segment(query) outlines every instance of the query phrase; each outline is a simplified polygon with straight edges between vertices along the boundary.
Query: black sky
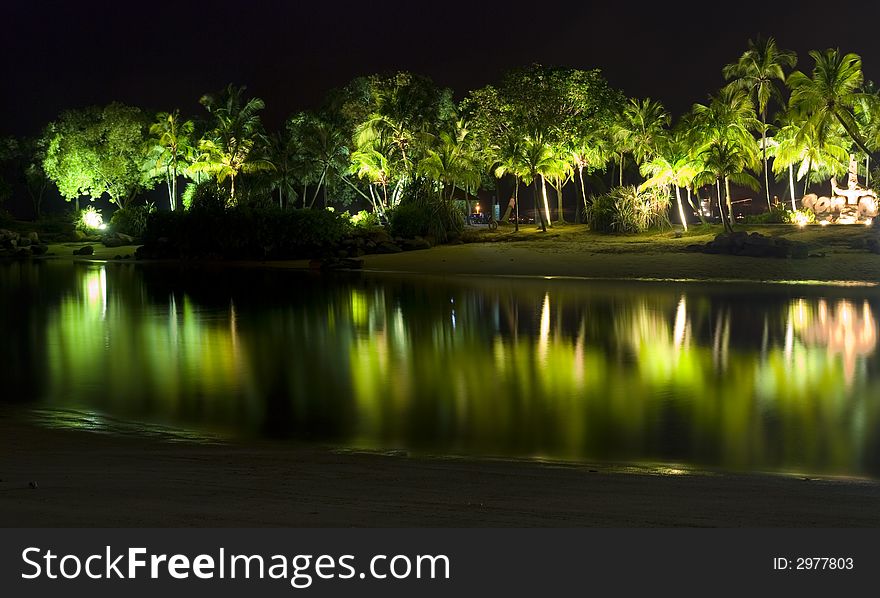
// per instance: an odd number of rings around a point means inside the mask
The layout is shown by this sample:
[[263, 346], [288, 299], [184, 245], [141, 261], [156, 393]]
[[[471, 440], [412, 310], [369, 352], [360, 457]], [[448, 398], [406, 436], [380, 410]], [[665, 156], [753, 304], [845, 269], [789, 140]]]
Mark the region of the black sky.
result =
[[630, 95], [655, 97], [677, 115], [721, 86], [720, 68], [743, 52], [747, 39], [761, 33], [775, 36], [782, 47], [798, 51], [800, 68], [809, 69], [808, 49], [834, 47], [861, 54], [867, 78], [880, 78], [880, 9], [874, 2], [748, 2], [712, 1], [596, 2], [443, 0], [439, 2], [388, 0], [341, 2], [213, 0], [167, 2], [2, 0], [0, 59], [4, 88], [0, 98], [0, 134], [32, 134], [63, 109], [118, 100], [153, 110], [179, 109], [198, 114], [198, 97], [232, 82], [248, 85], [250, 92], [267, 100], [266, 121], [271, 127], [296, 110], [315, 106], [326, 91], [359, 75], [395, 69], [419, 71], [463, 95], [467, 90], [495, 81], [504, 70], [533, 62], [603, 70], [607, 79]]

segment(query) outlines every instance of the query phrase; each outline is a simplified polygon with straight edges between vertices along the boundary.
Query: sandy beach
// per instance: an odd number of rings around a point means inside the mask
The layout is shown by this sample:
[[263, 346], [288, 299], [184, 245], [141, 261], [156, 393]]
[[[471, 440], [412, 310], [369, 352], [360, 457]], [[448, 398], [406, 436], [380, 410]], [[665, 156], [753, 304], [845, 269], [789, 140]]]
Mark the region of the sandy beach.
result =
[[205, 444], [42, 428], [22, 421], [14, 412], [0, 410], [0, 526], [73, 526], [77, 527], [148, 526], [295, 526], [370, 527], [425, 526], [461, 527], [482, 526], [635, 526], [734, 526], [831, 527], [880, 525], [875, 505], [880, 497], [880, 484], [857, 480], [819, 479], [780, 475], [703, 473], [647, 468], [626, 469], [600, 465], [417, 457], [336, 451], [331, 448], [308, 448], [287, 444]]

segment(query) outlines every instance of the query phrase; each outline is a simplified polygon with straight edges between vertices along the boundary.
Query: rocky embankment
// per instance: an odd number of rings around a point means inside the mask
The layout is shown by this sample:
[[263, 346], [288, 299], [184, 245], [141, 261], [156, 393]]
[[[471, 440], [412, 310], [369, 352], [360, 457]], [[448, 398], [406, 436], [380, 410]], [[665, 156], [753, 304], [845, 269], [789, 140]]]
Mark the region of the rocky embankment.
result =
[[810, 248], [808, 244], [779, 237], [770, 237], [757, 233], [735, 232], [716, 235], [714, 240], [704, 244], [695, 244], [687, 246], [687, 251], [711, 254], [721, 254], [750, 257], [765, 257], [803, 259], [810, 256]]
[[25, 234], [21, 234], [17, 232], [4, 229], [0, 229], [0, 257], [27, 257], [45, 255], [48, 250], [48, 245], [40, 241], [39, 236], [36, 232], [32, 232]]

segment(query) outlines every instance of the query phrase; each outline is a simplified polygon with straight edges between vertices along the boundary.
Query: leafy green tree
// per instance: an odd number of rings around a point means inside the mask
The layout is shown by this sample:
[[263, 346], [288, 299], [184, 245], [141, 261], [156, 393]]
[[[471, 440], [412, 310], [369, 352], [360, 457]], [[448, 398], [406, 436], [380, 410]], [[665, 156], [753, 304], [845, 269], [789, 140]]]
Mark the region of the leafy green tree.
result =
[[733, 218], [730, 182], [756, 189], [760, 189], [760, 183], [751, 175], [745, 171], [755, 157], [727, 140], [723, 139], [712, 144], [702, 152], [704, 170], [693, 177], [702, 184], [709, 184], [719, 181], [724, 183], [727, 210], [725, 216], [725, 211], [719, 196], [719, 208], [725, 230], [729, 232], [733, 232], [732, 223]]
[[245, 86], [237, 87], [231, 84], [219, 94], [209, 94], [202, 97], [200, 101], [213, 118], [213, 127], [199, 143], [199, 156], [192, 166], [193, 170], [205, 172], [213, 175], [220, 185], [228, 178], [230, 182], [230, 201], [234, 206], [237, 202], [235, 184], [236, 178], [242, 173], [252, 173], [271, 170], [274, 166], [262, 153], [268, 143], [258, 114], [266, 106], [261, 98], [245, 98]]
[[785, 69], [794, 67], [798, 59], [794, 52], [779, 49], [773, 37], [768, 38], [759, 38], [756, 42], [749, 40], [747, 49], [736, 62], [726, 65], [723, 70], [723, 74], [732, 87], [744, 90], [751, 94], [759, 115], [764, 182], [767, 202], [770, 208], [770, 201], [767, 134], [768, 128], [768, 108], [771, 100], [775, 100], [781, 105], [785, 104], [778, 84], [786, 81]]
[[142, 167], [146, 160], [146, 141], [147, 122], [139, 108], [113, 103], [103, 108], [94, 107], [66, 112], [47, 129], [47, 147], [43, 167], [46, 174], [54, 182], [65, 199], [78, 201], [81, 195], [94, 200], [107, 193], [110, 201], [125, 209], [138, 192], [153, 185], [153, 179]]
[[[404, 186], [415, 178], [417, 165], [425, 155], [433, 139], [457, 118], [451, 90], [439, 88], [428, 78], [406, 72], [400, 72], [392, 75], [374, 75], [355, 87], [360, 93], [352, 96], [363, 104], [355, 108], [357, 101], [349, 101], [348, 112], [360, 114], [360, 121], [355, 124], [352, 153], [352, 170], [376, 184], [381, 184], [385, 203], [389, 209], [399, 205]], [[389, 184], [393, 186], [390, 198], [387, 197]]]
[[178, 200], [178, 181], [179, 175], [191, 166], [196, 157], [197, 147], [197, 142], [194, 138], [195, 126], [194, 121], [182, 119], [178, 110], [168, 113], [164, 112], [157, 114], [155, 121], [151, 124], [149, 130], [150, 134], [149, 143], [151, 144], [147, 166], [148, 171], [161, 177], [165, 181], [168, 192], [170, 209], [174, 211], [182, 206]]
[[681, 188], [690, 188], [702, 165], [689, 152], [686, 140], [683, 136], [677, 136], [652, 158], [641, 166], [641, 174], [648, 178], [639, 188], [640, 192], [649, 188], [674, 188], [679, 215], [684, 231], [689, 230], [681, 195]]
[[[481, 166], [473, 147], [466, 124], [462, 121], [458, 121], [451, 130], [441, 132], [428, 150], [424, 158], [420, 161], [418, 171], [436, 184], [438, 189], [438, 196], [442, 199], [451, 200], [457, 188], [464, 191], [466, 197], [481, 184]], [[444, 190], [448, 195], [444, 199]]]
[[631, 153], [639, 166], [662, 150], [667, 141], [668, 129], [671, 117], [660, 102], [647, 98], [641, 101], [637, 99], [630, 99], [623, 108], [619, 118], [612, 128], [612, 134], [620, 161], [620, 185], [623, 185], [624, 153]]
[[853, 53], [843, 54], [837, 49], [828, 49], [823, 52], [815, 51], [809, 52], [815, 63], [811, 77], [800, 71], [793, 72], [788, 79], [788, 85], [791, 90], [790, 107], [802, 114], [807, 115], [806, 125], [802, 129], [815, 137], [819, 146], [823, 146], [837, 125], [841, 125], [854, 143], [867, 155], [871, 153], [860, 133], [853, 112], [854, 107], [861, 94], [863, 79], [861, 58]]
[[[498, 170], [498, 166], [508, 161], [510, 153], [505, 151], [516, 143], [536, 149], [542, 144], [561, 161], [555, 170], [560, 176], [550, 177], [560, 189], [556, 196], [561, 199], [561, 189], [568, 178], [564, 174], [578, 168], [581, 175], [588, 162], [576, 163], [576, 156], [585, 158], [589, 149], [588, 144], [600, 137], [609, 126], [622, 99], [622, 95], [608, 86], [598, 69], [589, 71], [533, 65], [524, 69], [513, 70], [505, 75], [498, 87], [488, 86], [471, 92], [462, 104], [462, 111], [469, 119], [483, 152], [483, 159], [489, 170], [506, 175], [512, 171], [508, 168]], [[561, 203], [558, 207], [558, 220], [562, 219]]]
[[810, 183], [822, 181], [847, 171], [849, 162], [849, 148], [851, 143], [843, 128], [835, 123], [821, 141], [812, 127], [808, 117], [791, 110], [780, 117], [780, 127], [772, 141], [771, 152], [774, 157], [774, 174], [781, 175], [788, 170], [792, 209], [797, 210], [796, 199], [795, 181], [804, 180], [804, 194], [806, 194]]

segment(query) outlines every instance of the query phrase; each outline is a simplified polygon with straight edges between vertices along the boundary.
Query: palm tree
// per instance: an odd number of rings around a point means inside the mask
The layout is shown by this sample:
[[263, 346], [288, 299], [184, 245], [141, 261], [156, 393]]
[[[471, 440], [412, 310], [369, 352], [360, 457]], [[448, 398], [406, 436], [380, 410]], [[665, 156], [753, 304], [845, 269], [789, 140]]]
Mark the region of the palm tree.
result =
[[330, 180], [343, 174], [349, 162], [349, 151], [346, 134], [343, 128], [327, 119], [315, 116], [307, 116], [303, 124], [299, 129], [299, 137], [300, 148], [307, 160], [316, 166], [316, 172], [320, 172], [315, 190], [308, 207], [313, 206], [319, 192], [323, 189], [323, 201], [325, 209], [328, 204], [328, 189]]
[[720, 196], [718, 200], [722, 221], [727, 232], [732, 232], [732, 205], [730, 187], [730, 182], [756, 189], [760, 189], [760, 183], [751, 175], [744, 171], [753, 160], [753, 156], [725, 139], [714, 143], [702, 153], [705, 169], [694, 177], [697, 182], [703, 184], [709, 184], [719, 181], [724, 181], [727, 211], [726, 218]]
[[195, 157], [194, 132], [195, 126], [192, 120], [182, 121], [179, 110], [168, 113], [159, 113], [149, 129], [150, 136], [149, 169], [160, 174], [165, 180], [169, 196], [169, 204], [172, 211], [176, 210], [180, 204], [178, 200], [177, 185], [179, 173], [189, 167]]
[[[369, 183], [370, 200], [376, 213], [383, 218], [387, 211], [397, 204], [389, 204], [387, 189], [389, 181], [389, 172], [388, 161], [384, 154], [374, 149], [368, 148], [363, 150], [355, 151], [351, 156], [351, 165], [350, 170], [361, 179], [366, 179]], [[375, 186], [382, 186], [382, 196], [378, 195], [374, 189]]]
[[[872, 81], [866, 81], [864, 84], [855, 106], [855, 115], [867, 147], [873, 151], [880, 149], [880, 93]], [[870, 154], [865, 154], [865, 174], [866, 178], [865, 187], [870, 189]]]
[[[492, 146], [489, 151], [494, 163], [494, 175], [498, 178], [508, 175], [514, 176], [514, 185], [515, 231], [519, 232], [519, 203], [518, 196], [520, 181], [526, 171], [524, 163], [523, 144], [519, 137], [513, 134], [508, 134], [504, 138], [502, 143]], [[505, 215], [509, 218], [509, 213]]]
[[578, 172], [582, 201], [584, 208], [588, 208], [588, 204], [584, 174], [584, 170], [604, 169], [610, 158], [608, 148], [610, 144], [604, 132], [594, 130], [588, 135], [571, 143], [571, 155], [572, 165]]
[[791, 90], [790, 107], [807, 116], [807, 127], [816, 137], [820, 148], [832, 133], [835, 125], [840, 125], [856, 145], [867, 154], [871, 153], [860, 133], [853, 112], [853, 108], [860, 97], [863, 78], [860, 57], [853, 53], [842, 55], [838, 49], [828, 49], [823, 52], [815, 51], [809, 52], [815, 63], [811, 78], [800, 71], [793, 72], [788, 79], [788, 84]]
[[[522, 175], [523, 182], [527, 184], [534, 183], [535, 202], [542, 230], [546, 232], [547, 225], [551, 225], [549, 205], [546, 190], [546, 177], [559, 176], [560, 163], [551, 147], [540, 139], [529, 138], [523, 143], [522, 164], [523, 168]], [[543, 212], [538, 208], [539, 196], [543, 198]], [[538, 187], [539, 179], [541, 183], [540, 191]]]
[[698, 172], [697, 168], [703, 166], [698, 164], [687, 150], [685, 143], [678, 142], [669, 144], [663, 152], [656, 155], [650, 161], [643, 163], [640, 173], [648, 178], [639, 188], [640, 192], [648, 188], [663, 188], [668, 189], [671, 185], [675, 191], [679, 216], [686, 233], [688, 226], [681, 195], [681, 188], [684, 187], [689, 189]]
[[223, 92], [217, 95], [204, 95], [200, 101], [214, 119], [214, 127], [199, 145], [200, 156], [192, 168], [213, 174], [221, 185], [228, 177], [230, 181], [230, 201], [235, 204], [235, 179], [241, 172], [255, 172], [273, 169], [271, 162], [256, 155], [255, 149], [268, 144], [263, 131], [258, 113], [265, 107], [263, 100], [256, 98], [244, 99], [245, 87], [236, 87], [230, 84]]
[[724, 78], [731, 81], [730, 85], [736, 88], [745, 90], [753, 96], [760, 120], [761, 144], [763, 163], [763, 172], [767, 202], [770, 207], [770, 199], [767, 142], [767, 111], [770, 100], [775, 99], [782, 103], [782, 95], [776, 82], [785, 82], [785, 68], [793, 68], [798, 60], [794, 52], [779, 49], [773, 37], [764, 39], [759, 38], [757, 42], [749, 40], [747, 49], [737, 62], [725, 66], [723, 72]]
[[[444, 131], [439, 134], [435, 142], [418, 165], [418, 171], [437, 184], [438, 190], [438, 195], [441, 200], [451, 200], [457, 188], [463, 190], [466, 195], [481, 183], [481, 169], [469, 143], [467, 127], [460, 121], [456, 126], [454, 131]], [[448, 197], [444, 198], [443, 194], [444, 190], [448, 190]]]
[[644, 100], [630, 99], [624, 108], [618, 120], [612, 127], [612, 136], [615, 142], [620, 161], [620, 185], [623, 185], [623, 163], [625, 153], [631, 153], [638, 165], [651, 157], [662, 147], [666, 140], [667, 128], [670, 121], [670, 116], [661, 103], [647, 98]]

